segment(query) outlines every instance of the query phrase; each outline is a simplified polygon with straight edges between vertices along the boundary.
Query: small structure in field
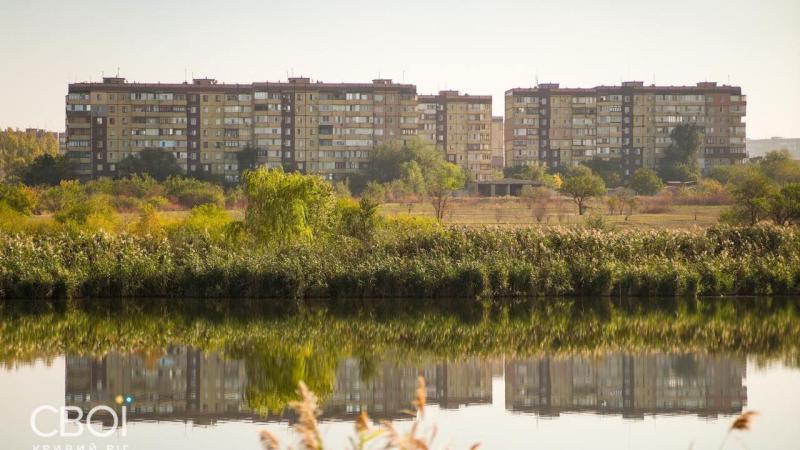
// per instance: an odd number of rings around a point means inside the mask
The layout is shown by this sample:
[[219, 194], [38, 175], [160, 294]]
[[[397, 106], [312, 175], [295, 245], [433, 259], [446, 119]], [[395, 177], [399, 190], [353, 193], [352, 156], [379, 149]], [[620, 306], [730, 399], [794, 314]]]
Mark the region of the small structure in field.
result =
[[501, 179], [497, 180], [479, 181], [475, 183], [477, 187], [476, 195], [483, 197], [514, 196], [520, 196], [522, 190], [524, 186], [531, 186], [538, 187], [543, 185], [541, 182], [528, 180], [514, 179]]

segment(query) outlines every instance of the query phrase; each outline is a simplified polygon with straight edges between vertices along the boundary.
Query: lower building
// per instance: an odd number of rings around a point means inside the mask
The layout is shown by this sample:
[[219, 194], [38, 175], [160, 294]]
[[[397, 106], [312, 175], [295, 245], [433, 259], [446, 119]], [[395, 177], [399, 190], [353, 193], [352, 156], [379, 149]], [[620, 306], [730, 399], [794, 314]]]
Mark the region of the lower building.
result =
[[441, 91], [436, 95], [419, 95], [417, 109], [419, 115], [418, 134], [422, 140], [434, 144], [445, 156], [447, 160], [462, 167], [473, 181], [481, 181], [493, 178], [492, 157], [492, 96], [461, 94], [457, 91]]
[[746, 145], [747, 153], [750, 158], [756, 158], [765, 156], [769, 151], [786, 150], [789, 152], [791, 159], [800, 160], [800, 138], [791, 138], [773, 137], [768, 139], [746, 139]]
[[518, 88], [505, 91], [505, 146], [507, 167], [535, 164], [551, 167], [569, 167], [595, 158], [618, 161], [625, 175], [630, 175], [640, 168], [655, 168], [671, 141], [670, 133], [678, 124], [694, 124], [702, 129], [703, 143], [699, 160], [702, 169], [706, 171], [718, 165], [739, 164], [747, 159], [745, 144], [745, 126], [746, 98], [739, 87], [718, 85], [712, 82], [701, 82], [694, 86], [645, 86], [643, 82], [624, 82], [619, 86], [601, 86], [590, 88], [563, 88], [555, 83], [541, 84], [533, 88]]

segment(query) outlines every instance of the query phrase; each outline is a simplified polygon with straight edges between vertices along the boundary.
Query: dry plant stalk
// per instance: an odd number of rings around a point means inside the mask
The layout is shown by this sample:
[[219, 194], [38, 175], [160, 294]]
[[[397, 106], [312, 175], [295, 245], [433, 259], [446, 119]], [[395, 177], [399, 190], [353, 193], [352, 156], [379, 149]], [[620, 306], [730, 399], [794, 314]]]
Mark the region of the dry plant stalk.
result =
[[303, 381], [299, 381], [298, 392], [302, 400], [290, 402], [290, 407], [292, 407], [298, 415], [298, 423], [295, 428], [301, 437], [301, 443], [304, 449], [309, 450], [320, 450], [322, 446], [317, 420], [319, 414], [319, 410], [316, 396], [311, 392]]
[[728, 429], [728, 430], [719, 448], [720, 450], [723, 449], [731, 432], [735, 430], [746, 431], [750, 431], [751, 422], [753, 417], [758, 414], [756, 411], [747, 411], [736, 417], [736, 418]]
[[[423, 432], [417, 436], [423, 421], [427, 397], [426, 383], [424, 377], [420, 376], [417, 380], [417, 385], [412, 403], [416, 411], [410, 412], [415, 418], [408, 433], [403, 434], [399, 433], [391, 421], [382, 421], [380, 428], [371, 427], [371, 420], [366, 411], [362, 411], [355, 421], [356, 438], [350, 438], [350, 443], [355, 450], [363, 450], [371, 441], [386, 434], [385, 444], [380, 448], [387, 450], [429, 450], [437, 434], [437, 428], [434, 424], [427, 435]], [[321, 450], [323, 446], [317, 420], [320, 413], [316, 397], [308, 388], [305, 383], [301, 381], [298, 387], [299, 401], [290, 402], [290, 406], [298, 415], [298, 424], [294, 427], [301, 440], [303, 450]], [[281, 447], [276, 436], [267, 430], [261, 430], [260, 439], [264, 450], [277, 450]], [[474, 444], [469, 450], [477, 450], [481, 444]]]

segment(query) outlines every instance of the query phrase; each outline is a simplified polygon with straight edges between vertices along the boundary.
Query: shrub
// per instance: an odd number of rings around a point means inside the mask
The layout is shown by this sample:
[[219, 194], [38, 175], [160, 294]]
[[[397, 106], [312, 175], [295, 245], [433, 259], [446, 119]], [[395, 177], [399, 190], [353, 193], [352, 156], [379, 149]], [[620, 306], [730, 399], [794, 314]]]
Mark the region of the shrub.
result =
[[4, 204], [13, 210], [23, 214], [28, 215], [32, 213], [36, 204], [36, 196], [33, 190], [21, 184], [0, 184], [0, 203]]
[[225, 207], [225, 200], [223, 188], [217, 185], [195, 179], [174, 176], [167, 179], [164, 185], [166, 195], [174, 199], [176, 203], [188, 208], [193, 208], [200, 205], [207, 204], [214, 204], [221, 207]]

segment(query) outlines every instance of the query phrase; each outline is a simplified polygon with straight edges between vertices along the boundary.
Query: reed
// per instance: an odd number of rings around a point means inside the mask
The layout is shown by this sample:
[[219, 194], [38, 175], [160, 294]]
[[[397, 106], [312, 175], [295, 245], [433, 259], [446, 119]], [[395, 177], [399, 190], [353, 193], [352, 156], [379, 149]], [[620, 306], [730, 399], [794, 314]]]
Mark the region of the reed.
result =
[[180, 226], [161, 234], [63, 232], [0, 235], [0, 298], [193, 297], [216, 298], [461, 298], [465, 299], [490, 298], [502, 303], [504, 298], [536, 296], [596, 296], [650, 298], [659, 296], [750, 295], [795, 295], [800, 293], [800, 233], [795, 229], [766, 226], [749, 228], [718, 227], [691, 231], [608, 231], [580, 228], [520, 229], [441, 227], [411, 227], [400, 232], [364, 240], [340, 236], [284, 246], [259, 245], [247, 239], [224, 239], [225, 218], [212, 232], [200, 227]]

